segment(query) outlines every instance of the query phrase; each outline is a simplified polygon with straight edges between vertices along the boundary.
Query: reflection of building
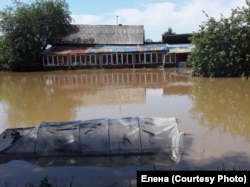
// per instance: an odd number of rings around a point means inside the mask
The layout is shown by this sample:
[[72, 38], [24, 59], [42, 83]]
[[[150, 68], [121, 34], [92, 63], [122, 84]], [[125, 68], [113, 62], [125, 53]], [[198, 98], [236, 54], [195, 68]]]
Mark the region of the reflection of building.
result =
[[146, 100], [146, 93], [144, 88], [114, 88], [112, 89], [104, 89], [96, 91], [89, 91], [78, 95], [75, 99], [87, 106], [88, 105], [94, 105], [98, 103], [98, 105], [120, 104], [137, 103], [144, 103]]
[[107, 88], [107, 89], [120, 88], [158, 88], [167, 87], [173, 84], [178, 84], [175, 82], [183, 82], [188, 81], [189, 76], [180, 76], [176, 73], [169, 71], [154, 69], [140, 70], [134, 71], [131, 69], [125, 69], [112, 71], [107, 70], [99, 71], [75, 71], [69, 74], [62, 72], [47, 72], [45, 75], [45, 83], [47, 86], [51, 86], [59, 88], [65, 90], [69, 89], [72, 90], [84, 89], [93, 90], [97, 90]]
[[170, 45], [165, 43], [158, 43], [144, 44], [144, 27], [140, 25], [135, 26], [129, 25], [77, 25], [78, 30], [77, 32], [66, 37], [64, 39], [60, 44], [53, 44], [51, 48], [43, 52], [43, 65], [44, 69], [67, 69], [100, 68], [137, 67], [143, 67], [176, 66], [176, 63], [181, 59], [177, 57], [184, 53], [184, 58], [191, 50], [192, 46], [189, 44]]
[[89, 71], [75, 71], [69, 73], [61, 72], [47, 72], [44, 77], [44, 81], [48, 90], [52, 89], [61, 92], [67, 92], [72, 93], [68, 96], [75, 100], [86, 105], [105, 104], [113, 104], [136, 103], [144, 103], [146, 99], [146, 91], [148, 88], [153, 89], [163, 89], [163, 95], [176, 94], [188, 94], [188, 90], [190, 86], [190, 82], [188, 81], [188, 77], [180, 76], [173, 76], [173, 73], [171, 71], [167, 71], [156, 69], [138, 70], [122, 69], [120, 70], [107, 70], [95, 71], [97, 70]]
[[182, 81], [184, 82], [178, 81], [180, 82], [173, 82], [168, 84], [168, 86], [163, 88], [163, 95], [188, 95], [190, 94], [190, 90], [192, 87], [192, 83], [186, 80]]

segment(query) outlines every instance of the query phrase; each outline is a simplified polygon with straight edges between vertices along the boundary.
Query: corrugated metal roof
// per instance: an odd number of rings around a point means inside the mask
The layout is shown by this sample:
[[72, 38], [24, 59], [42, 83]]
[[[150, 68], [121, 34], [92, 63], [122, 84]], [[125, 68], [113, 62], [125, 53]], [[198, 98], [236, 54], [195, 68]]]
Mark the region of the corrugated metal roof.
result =
[[90, 47], [86, 47], [70, 46], [55, 46], [57, 47], [52, 47], [43, 52], [43, 54], [57, 55], [61, 55], [76, 54], [82, 54], [86, 53], [86, 52], [89, 48]]
[[151, 52], [162, 51], [172, 53], [187, 53], [191, 52], [191, 51], [194, 46], [190, 44], [180, 44], [176, 45], [160, 44], [148, 44], [148, 45], [128, 46], [118, 46], [100, 45], [96, 45], [93, 47], [72, 46], [56, 46], [49, 49], [43, 52], [45, 53], [42, 54], [53, 55], [58, 55], [79, 54], [89, 54], [106, 53], [117, 53], [121, 52], [121, 53], [125, 52], [129, 53], [130, 52]]
[[125, 45], [127, 44], [131, 45], [138, 44], [143, 44], [144, 42], [144, 26], [142, 25], [120, 25], [122, 26], [116, 25], [75, 25], [77, 26], [79, 30], [77, 33], [71, 34], [63, 39], [62, 43], [86, 44], [112, 44], [117, 45], [121, 44]]
[[190, 53], [194, 47], [194, 45], [190, 44], [170, 44], [172, 45], [168, 45], [169, 49], [169, 53]]
[[143, 51], [147, 52], [158, 51], [167, 51], [169, 50], [167, 45], [165, 44], [160, 44], [156, 45], [151, 45], [133, 46], [104, 46], [100, 47], [90, 48], [87, 50], [87, 53], [108, 53], [125, 52], [138, 52]]
[[77, 54], [83, 54], [90, 53], [88, 54], [95, 53], [109, 53], [128, 52], [139, 52], [143, 51], [147, 52], [158, 51], [168, 51], [169, 49], [167, 45], [165, 44], [159, 44], [157, 45], [152, 45], [132, 46], [103, 46], [97, 45], [94, 47], [89, 47], [73, 46], [75, 47], [69, 46], [56, 46], [49, 49], [43, 52], [45, 53], [42, 54], [58, 55]]

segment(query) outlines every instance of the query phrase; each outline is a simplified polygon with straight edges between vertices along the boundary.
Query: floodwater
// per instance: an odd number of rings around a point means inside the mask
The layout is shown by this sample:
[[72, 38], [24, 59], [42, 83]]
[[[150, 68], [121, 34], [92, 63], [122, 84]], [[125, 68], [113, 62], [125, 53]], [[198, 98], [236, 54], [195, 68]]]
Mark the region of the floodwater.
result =
[[179, 121], [178, 127], [183, 134], [183, 144], [179, 163], [166, 163], [161, 159], [154, 163], [128, 162], [119, 161], [115, 164], [110, 162], [110, 167], [104, 164], [102, 159], [97, 159], [84, 164], [80, 161], [65, 158], [54, 161], [42, 160], [38, 161], [30, 160], [13, 160], [0, 162], [0, 186], [21, 186], [28, 185], [39, 186], [42, 180], [56, 186], [133, 186], [136, 182], [136, 170], [152, 170], [156, 169], [165, 170], [194, 170], [198, 169], [207, 170], [221, 170], [227, 169], [250, 170], [250, 80], [242, 78], [200, 78], [188, 76], [186, 72], [191, 72], [186, 68], [166, 68], [164, 69], [126, 69], [94, 70], [57, 71], [43, 72], [0, 72], [0, 133], [7, 128], [36, 126], [42, 122], [58, 121], [85, 120], [99, 118], [113, 118], [141, 116], [148, 117], [176, 117]]

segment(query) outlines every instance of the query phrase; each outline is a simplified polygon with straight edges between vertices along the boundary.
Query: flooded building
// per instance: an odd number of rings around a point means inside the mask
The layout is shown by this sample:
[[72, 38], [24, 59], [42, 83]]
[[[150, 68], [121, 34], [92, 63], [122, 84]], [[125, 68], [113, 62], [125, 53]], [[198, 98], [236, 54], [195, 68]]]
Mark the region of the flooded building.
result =
[[140, 25], [75, 25], [79, 29], [74, 33], [69, 35], [62, 40], [62, 42], [52, 45], [52, 47], [44, 51], [42, 55], [42, 62], [44, 70], [51, 69], [67, 69], [102, 68], [126, 68], [159, 67], [166, 67], [164, 66], [175, 67], [178, 60], [176, 53], [189, 53], [192, 46], [189, 44], [168, 44], [163, 42], [161, 43], [144, 43], [145, 39], [144, 26]]

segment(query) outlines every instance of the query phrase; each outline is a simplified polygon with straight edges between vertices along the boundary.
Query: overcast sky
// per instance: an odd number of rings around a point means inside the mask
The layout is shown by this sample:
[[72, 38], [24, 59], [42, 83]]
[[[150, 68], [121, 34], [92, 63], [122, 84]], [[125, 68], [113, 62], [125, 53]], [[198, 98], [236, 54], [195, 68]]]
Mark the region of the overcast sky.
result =
[[[146, 39], [151, 39], [154, 41], [161, 41], [161, 35], [170, 28], [177, 34], [190, 33], [198, 31], [202, 22], [207, 20], [206, 16], [204, 15], [203, 10], [211, 17], [219, 19], [222, 13], [226, 17], [230, 16], [232, 8], [241, 7], [246, 5], [245, 0], [65, 0], [69, 5], [70, 12], [75, 24], [109, 25], [121, 24], [126, 25], [144, 25]], [[0, 10], [1, 10], [8, 5], [11, 5], [11, 0], [0, 0]], [[22, 0], [27, 3], [32, 2], [32, 0]]]

